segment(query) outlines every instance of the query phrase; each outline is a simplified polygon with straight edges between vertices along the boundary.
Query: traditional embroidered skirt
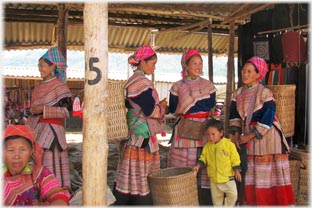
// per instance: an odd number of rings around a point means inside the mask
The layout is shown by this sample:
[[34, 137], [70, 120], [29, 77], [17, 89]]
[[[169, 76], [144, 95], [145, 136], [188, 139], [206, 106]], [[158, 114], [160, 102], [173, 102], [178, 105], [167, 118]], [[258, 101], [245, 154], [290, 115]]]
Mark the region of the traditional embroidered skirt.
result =
[[45, 149], [44, 148], [43, 159], [43, 165], [49, 169], [51, 171], [52, 171], [63, 187], [68, 187], [70, 191], [71, 190], [70, 171], [68, 154], [68, 150], [61, 151], [55, 146], [54, 150], [53, 151]]
[[290, 174], [289, 163], [287, 154], [275, 154], [277, 155], [258, 156], [248, 155], [248, 169], [246, 173], [245, 184], [245, 194], [247, 205], [295, 205], [295, 200], [290, 180]]
[[131, 146], [125, 146], [124, 152], [122, 150], [120, 155], [116, 172], [115, 178], [116, 186], [116, 190], [122, 193], [127, 194], [143, 196], [149, 195], [150, 191], [147, 179], [148, 174], [156, 170], [160, 170], [160, 157], [159, 152], [151, 153], [147, 152], [144, 148], [140, 148]]
[[[200, 148], [176, 148], [170, 147], [169, 151], [168, 162], [168, 167], [194, 167], [197, 163], [200, 153], [198, 149]], [[206, 168], [202, 168], [199, 172], [198, 177], [200, 177], [201, 188], [210, 188], [210, 182], [207, 174], [207, 170]]]

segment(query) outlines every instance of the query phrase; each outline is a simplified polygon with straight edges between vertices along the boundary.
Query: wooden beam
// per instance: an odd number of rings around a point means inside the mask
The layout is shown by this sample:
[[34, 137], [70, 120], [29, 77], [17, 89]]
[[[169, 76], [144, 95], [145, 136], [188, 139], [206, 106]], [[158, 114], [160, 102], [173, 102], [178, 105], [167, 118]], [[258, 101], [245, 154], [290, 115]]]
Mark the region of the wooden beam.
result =
[[178, 27], [171, 28], [166, 30], [158, 31], [161, 33], [175, 31], [179, 31], [186, 30], [190, 28], [198, 27], [202, 25], [207, 24], [208, 20], [204, 20], [193, 24], [180, 26]]
[[247, 3], [240, 6], [240, 7], [229, 15], [229, 17], [232, 17], [238, 13], [243, 10], [251, 4], [249, 3]]
[[[56, 36], [57, 42], [57, 46], [58, 48], [62, 53], [66, 61], [67, 59], [67, 49], [66, 45], [67, 41], [67, 25], [68, 11], [65, 7], [65, 4], [61, 3], [59, 4], [58, 5], [58, 19], [56, 28], [57, 38]], [[66, 71], [64, 72], [66, 73]], [[66, 74], [64, 75], [66, 76]]]
[[145, 13], [157, 15], [171, 15], [183, 17], [190, 17], [211, 18], [217, 20], [223, 21], [224, 19], [224, 17], [199, 13], [194, 12], [189, 10], [185, 11], [181, 10], [177, 11], [173, 9], [169, 10], [160, 9], [154, 8], [149, 8], [141, 6], [140, 5], [140, 4], [135, 5], [131, 4], [133, 5], [125, 5], [117, 7], [113, 7], [113, 6], [109, 8], [109, 11], [122, 12], [132, 12], [136, 13], [137, 12], [141, 13]]
[[228, 56], [227, 71], [227, 82], [226, 89], [225, 108], [224, 128], [224, 134], [228, 139], [229, 137], [229, 121], [230, 111], [231, 97], [235, 86], [234, 73], [235, 69], [234, 64], [234, 48], [235, 28], [235, 24], [233, 20], [230, 24], [230, 29], [229, 48]]
[[274, 4], [272, 3], [266, 3], [268, 4], [264, 4], [260, 6], [245, 13], [239, 16], [236, 16], [225, 19], [224, 21], [219, 24], [222, 25], [223, 25], [229, 22], [239, 19], [245, 18], [245, 17], [253, 14], [270, 6]]
[[274, 33], [282, 31], [298, 29], [304, 29], [309, 28], [309, 25], [297, 25], [299, 26], [294, 26], [290, 27], [277, 29], [273, 30], [259, 32], [256, 34], [260, 35], [265, 34]]
[[207, 30], [208, 36], [207, 34], [208, 40], [208, 71], [209, 79], [212, 83], [213, 81], [213, 56], [212, 39], [212, 29], [211, 25], [212, 21], [213, 20], [209, 19], [208, 24]]

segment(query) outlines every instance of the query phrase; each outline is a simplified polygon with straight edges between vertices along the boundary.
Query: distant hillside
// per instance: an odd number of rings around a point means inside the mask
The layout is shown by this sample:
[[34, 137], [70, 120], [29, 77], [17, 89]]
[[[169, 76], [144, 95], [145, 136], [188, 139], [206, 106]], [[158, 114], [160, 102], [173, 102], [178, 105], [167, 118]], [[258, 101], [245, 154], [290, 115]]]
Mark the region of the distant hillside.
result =
[[[47, 51], [44, 49], [39, 49], [37, 50], [19, 50], [3, 51], [3, 60], [2, 65], [7, 66], [36, 67], [38, 63], [38, 59]], [[180, 76], [181, 68], [180, 60], [182, 55], [170, 55], [158, 54], [158, 61], [156, 67], [156, 73], [175, 73]], [[129, 54], [125, 54], [109, 53], [109, 71], [118, 71], [122, 72], [128, 70], [128, 66], [127, 61]], [[68, 59], [67, 64], [69, 68], [78, 69], [82, 69], [85, 67], [84, 52], [80, 51], [68, 51], [67, 54]], [[226, 77], [227, 69], [227, 57], [214, 57], [213, 61], [214, 71], [214, 76]], [[208, 60], [207, 56], [203, 56], [204, 68], [204, 74], [207, 75], [208, 73]], [[235, 65], [237, 68], [237, 62], [235, 58]]]

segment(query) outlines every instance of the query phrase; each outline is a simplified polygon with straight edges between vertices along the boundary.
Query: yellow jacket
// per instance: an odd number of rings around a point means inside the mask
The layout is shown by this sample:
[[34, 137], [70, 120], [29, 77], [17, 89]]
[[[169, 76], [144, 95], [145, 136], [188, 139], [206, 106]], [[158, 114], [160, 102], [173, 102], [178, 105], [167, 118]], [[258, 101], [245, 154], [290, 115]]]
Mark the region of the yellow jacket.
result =
[[219, 142], [215, 144], [208, 142], [204, 147], [199, 159], [199, 163], [203, 166], [203, 164], [207, 166], [207, 172], [211, 182], [218, 183], [224, 183], [229, 181], [234, 175], [234, 170], [241, 170], [240, 165], [240, 157], [234, 144], [227, 138], [223, 137]]

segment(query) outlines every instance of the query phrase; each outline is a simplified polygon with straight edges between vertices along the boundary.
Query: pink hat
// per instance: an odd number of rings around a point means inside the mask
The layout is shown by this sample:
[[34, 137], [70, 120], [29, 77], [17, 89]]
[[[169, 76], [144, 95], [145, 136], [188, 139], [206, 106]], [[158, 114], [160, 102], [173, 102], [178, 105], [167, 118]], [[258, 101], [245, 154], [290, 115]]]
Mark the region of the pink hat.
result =
[[268, 66], [265, 60], [259, 57], [255, 56], [251, 58], [246, 62], [248, 62], [252, 63], [256, 67], [260, 74], [259, 78], [256, 80], [259, 82], [261, 82], [265, 77], [268, 70]]
[[182, 67], [182, 71], [181, 73], [183, 78], [185, 78], [185, 77], [187, 74], [186, 67], [186, 63], [192, 56], [196, 55], [201, 56], [199, 52], [197, 50], [193, 49], [190, 49], [186, 51], [182, 56], [181, 63]]
[[144, 45], [142, 46], [136, 50], [136, 52], [128, 58], [128, 63], [133, 66], [134, 66], [140, 63], [140, 61], [148, 58], [152, 56], [157, 53], [151, 48], [152, 47], [148, 45]]

